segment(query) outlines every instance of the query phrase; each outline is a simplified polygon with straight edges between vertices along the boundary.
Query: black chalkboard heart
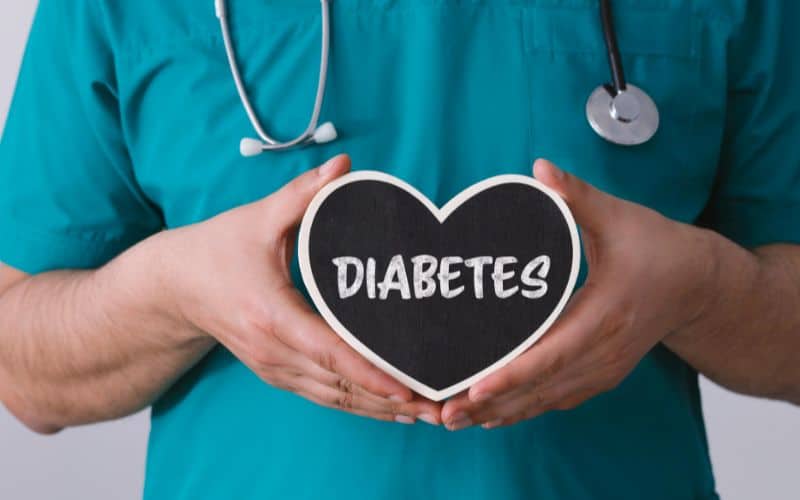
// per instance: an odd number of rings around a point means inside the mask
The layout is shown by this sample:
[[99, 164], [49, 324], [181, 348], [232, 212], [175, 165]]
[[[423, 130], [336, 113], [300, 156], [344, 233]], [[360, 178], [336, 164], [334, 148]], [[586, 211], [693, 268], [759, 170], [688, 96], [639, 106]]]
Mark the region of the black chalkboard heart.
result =
[[376, 365], [422, 395], [437, 401], [458, 393], [518, 356], [541, 336], [560, 314], [574, 287], [579, 267], [579, 242], [574, 219], [562, 199], [534, 179], [519, 175], [504, 175], [488, 179], [465, 190], [440, 209], [410, 185], [383, 172], [361, 171], [346, 175], [323, 188], [310, 204], [301, 225], [298, 246], [301, 274], [314, 304], [330, 326], [351, 346]]

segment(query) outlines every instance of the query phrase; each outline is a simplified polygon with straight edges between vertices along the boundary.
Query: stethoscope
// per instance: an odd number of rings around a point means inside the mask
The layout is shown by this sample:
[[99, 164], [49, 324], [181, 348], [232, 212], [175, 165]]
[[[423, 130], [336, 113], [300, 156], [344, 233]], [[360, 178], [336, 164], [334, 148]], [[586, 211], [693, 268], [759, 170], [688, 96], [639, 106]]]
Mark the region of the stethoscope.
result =
[[[601, 137], [615, 144], [629, 146], [643, 144], [655, 134], [659, 125], [659, 114], [656, 104], [643, 90], [626, 82], [611, 13], [610, 0], [600, 0], [600, 14], [604, 38], [612, 78], [611, 82], [598, 86], [591, 94], [586, 103], [586, 117], [593, 130]], [[321, 10], [321, 50], [319, 75], [314, 107], [307, 128], [295, 139], [285, 142], [278, 141], [266, 133], [250, 101], [237, 64], [227, 16], [227, 0], [215, 0], [215, 11], [219, 20], [226, 53], [232, 76], [240, 99], [250, 121], [259, 138], [243, 138], [240, 143], [240, 151], [243, 156], [255, 156], [265, 151], [283, 151], [308, 145], [329, 143], [339, 136], [332, 122], [318, 123], [324, 100], [329, 57], [330, 27], [329, 0], [320, 0]]]

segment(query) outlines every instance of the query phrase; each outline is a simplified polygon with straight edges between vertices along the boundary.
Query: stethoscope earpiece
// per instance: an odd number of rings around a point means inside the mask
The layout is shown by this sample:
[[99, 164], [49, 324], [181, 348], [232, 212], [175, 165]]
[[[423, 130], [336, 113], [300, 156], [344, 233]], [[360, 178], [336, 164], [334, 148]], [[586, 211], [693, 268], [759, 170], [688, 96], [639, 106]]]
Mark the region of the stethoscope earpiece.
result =
[[240, 154], [245, 157], [251, 157], [260, 155], [264, 150], [264, 144], [261, 140], [252, 138], [242, 138], [240, 142]]
[[240, 153], [246, 157], [256, 156], [265, 151], [283, 151], [310, 144], [321, 144], [335, 140], [338, 136], [337, 132], [332, 123], [328, 122], [318, 125], [326, 88], [329, 53], [330, 35], [329, 0], [320, 0], [321, 12], [322, 34], [319, 75], [314, 107], [307, 128], [301, 135], [290, 141], [282, 142], [273, 138], [266, 133], [251, 103], [244, 85], [238, 65], [229, 26], [226, 0], [215, 0], [215, 13], [219, 21], [226, 53], [231, 73], [242, 104], [253, 127], [260, 139], [245, 138], [240, 141]]
[[322, 144], [334, 141], [338, 138], [338, 133], [335, 127], [332, 122], [325, 122], [317, 128], [312, 136], [313, 142], [317, 144]]
[[[257, 156], [266, 151], [272, 151], [289, 149], [281, 145], [268, 144], [258, 138], [241, 138], [240, 145], [240, 154], [245, 157], [250, 157]], [[332, 122], [326, 122], [315, 129], [312, 135], [305, 140], [302, 144], [322, 144], [334, 141], [338, 138], [338, 133]]]

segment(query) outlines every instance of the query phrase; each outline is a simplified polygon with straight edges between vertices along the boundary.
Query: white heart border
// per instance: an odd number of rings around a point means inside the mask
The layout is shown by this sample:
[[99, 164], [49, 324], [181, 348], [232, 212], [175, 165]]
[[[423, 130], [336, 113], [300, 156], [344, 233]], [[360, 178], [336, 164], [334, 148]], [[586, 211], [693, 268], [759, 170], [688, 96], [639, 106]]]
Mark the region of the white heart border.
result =
[[[516, 174], [499, 175], [486, 179], [467, 188], [454, 197], [441, 208], [436, 207], [428, 198], [408, 183], [388, 174], [377, 171], [363, 170], [349, 173], [324, 186], [313, 198], [302, 219], [298, 239], [298, 255], [301, 274], [306, 287], [317, 309], [334, 331], [349, 345], [372, 363], [414, 391], [433, 401], [441, 401], [468, 388], [481, 379], [503, 367], [528, 349], [551, 327], [566, 305], [574, 289], [579, 271], [581, 250], [576, 223], [568, 207], [561, 197], [552, 190], [533, 178]], [[317, 287], [311, 267], [308, 250], [311, 226], [319, 208], [329, 195], [342, 186], [361, 181], [378, 181], [391, 184], [409, 193], [427, 207], [440, 223], [444, 222], [452, 212], [466, 201], [479, 193], [497, 185], [518, 183], [530, 186], [541, 191], [551, 198], [560, 210], [569, 227], [573, 251], [572, 265], [569, 278], [561, 299], [547, 318], [525, 341], [493, 364], [462, 381], [441, 390], [435, 390], [401, 371], [375, 353], [352, 334], [336, 317], [326, 304]]]

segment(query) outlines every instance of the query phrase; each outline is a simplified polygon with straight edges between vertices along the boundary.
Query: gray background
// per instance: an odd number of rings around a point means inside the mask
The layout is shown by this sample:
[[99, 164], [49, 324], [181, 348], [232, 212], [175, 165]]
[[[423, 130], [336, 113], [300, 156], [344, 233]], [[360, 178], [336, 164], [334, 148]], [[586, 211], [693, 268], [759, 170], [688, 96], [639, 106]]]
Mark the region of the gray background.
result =
[[[139, 498], [143, 479], [143, 470], [148, 424], [146, 413], [109, 423], [68, 430], [54, 437], [42, 437], [29, 432], [0, 407], [0, 500], [76, 499], [87, 500], [122, 500]], [[720, 492], [724, 500], [762, 500], [799, 498], [800, 486], [800, 409], [787, 404], [760, 400], [735, 395], [703, 380], [702, 387], [712, 455]], [[36, 4], [36, 0], [0, 0], [4, 8], [0, 21], [0, 128], [4, 122], [29, 25]], [[42, 125], [42, 134], [58, 135], [58, 130], [47, 130], [46, 120]], [[211, 10], [212, 1], [207, 0], [201, 5]]]

